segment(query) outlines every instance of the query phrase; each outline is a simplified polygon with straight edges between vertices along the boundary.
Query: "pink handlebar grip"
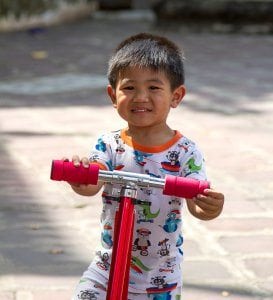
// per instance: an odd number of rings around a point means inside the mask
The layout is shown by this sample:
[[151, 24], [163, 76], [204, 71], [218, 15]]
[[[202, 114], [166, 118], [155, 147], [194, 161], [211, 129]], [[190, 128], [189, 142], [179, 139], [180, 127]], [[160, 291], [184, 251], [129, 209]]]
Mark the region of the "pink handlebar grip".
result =
[[99, 166], [95, 164], [91, 164], [90, 163], [89, 168], [83, 167], [82, 163], [81, 165], [77, 167], [76, 168], [72, 162], [60, 160], [52, 160], [51, 174], [50, 178], [53, 180], [60, 181], [65, 181], [73, 183], [84, 184], [89, 184], [96, 185], [98, 181], [99, 170]]
[[208, 181], [200, 181], [195, 179], [182, 177], [178, 177], [170, 175], [165, 176], [165, 185], [163, 190], [163, 194], [173, 196], [181, 197], [190, 199], [197, 196], [199, 194], [203, 194], [204, 190], [210, 187], [210, 185]]

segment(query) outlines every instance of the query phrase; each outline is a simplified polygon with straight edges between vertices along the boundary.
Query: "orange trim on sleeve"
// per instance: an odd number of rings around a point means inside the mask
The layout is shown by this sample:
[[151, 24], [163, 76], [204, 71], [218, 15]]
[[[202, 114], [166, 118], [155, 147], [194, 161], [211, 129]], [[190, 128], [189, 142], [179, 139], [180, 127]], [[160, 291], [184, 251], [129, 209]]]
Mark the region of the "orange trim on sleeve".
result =
[[106, 166], [102, 163], [96, 161], [92, 161], [89, 163], [98, 165], [100, 170], [106, 170], [107, 171], [108, 170]]
[[155, 146], [145, 146], [138, 143], [131, 138], [133, 137], [128, 136], [126, 133], [126, 129], [122, 129], [121, 132], [121, 137], [122, 139], [125, 143], [126, 144], [136, 150], [147, 153], [157, 153], [162, 152], [166, 150], [176, 143], [182, 136], [182, 135], [179, 131], [175, 131], [175, 135], [170, 140], [165, 143], [161, 145]]

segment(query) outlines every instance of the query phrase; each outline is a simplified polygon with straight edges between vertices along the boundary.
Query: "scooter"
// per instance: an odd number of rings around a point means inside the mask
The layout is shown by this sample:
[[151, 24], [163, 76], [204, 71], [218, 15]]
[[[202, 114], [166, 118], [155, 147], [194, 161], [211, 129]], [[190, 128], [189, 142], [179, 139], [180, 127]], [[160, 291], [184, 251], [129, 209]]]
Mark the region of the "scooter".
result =
[[198, 194], [203, 193], [210, 185], [208, 181], [200, 181], [192, 178], [178, 177], [171, 175], [167, 175], [164, 179], [150, 176], [146, 174], [142, 174], [119, 171], [110, 171], [100, 170], [98, 164], [91, 163], [88, 169], [82, 165], [75, 167], [73, 162], [61, 160], [53, 160], [51, 170], [51, 180], [72, 182], [82, 184], [91, 184], [96, 185], [98, 181], [121, 184], [122, 188], [120, 194], [120, 201], [119, 208], [116, 213], [114, 228], [115, 236], [113, 247], [112, 256], [106, 300], [128, 300], [128, 294], [129, 276], [130, 268], [133, 230], [135, 214], [133, 205], [138, 204], [137, 195], [137, 187], [158, 188], [162, 189], [164, 195], [193, 199]]

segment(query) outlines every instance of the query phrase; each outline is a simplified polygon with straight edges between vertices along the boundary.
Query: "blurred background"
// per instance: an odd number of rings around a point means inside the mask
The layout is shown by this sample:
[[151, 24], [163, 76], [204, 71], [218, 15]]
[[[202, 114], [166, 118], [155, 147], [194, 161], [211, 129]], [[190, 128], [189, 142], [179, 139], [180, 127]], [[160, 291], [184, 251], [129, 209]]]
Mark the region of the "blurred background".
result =
[[148, 32], [165, 35], [182, 47], [185, 53], [186, 82], [187, 94], [180, 107], [170, 112], [169, 124], [197, 142], [206, 157], [208, 176], [214, 187], [222, 191], [227, 196], [223, 214], [215, 220], [206, 223], [194, 219], [184, 210], [184, 282], [183, 299], [273, 300], [273, 161], [272, 157], [273, 107], [273, 35], [273, 1], [235, 0], [171, 0], [167, 1], [149, 0], [103, 0], [99, 1], [53, 0], [0, 0], [0, 300], [20, 300], [71, 299], [74, 287], [91, 260], [100, 239], [99, 223], [101, 210], [100, 195], [90, 198], [74, 195], [66, 183], [49, 181], [51, 160], [74, 155], [87, 156], [96, 137], [104, 132], [125, 126], [111, 106], [106, 94], [106, 81], [107, 62], [115, 46], [124, 38], [139, 32]]
[[220, 31], [236, 31], [244, 29], [249, 32], [272, 32], [272, 20], [273, 4], [271, 0], [197, 0], [190, 1], [184, 0], [89, 0], [1, 0], [0, 5], [0, 16], [1, 20], [0, 27], [1, 30], [19, 29], [36, 25], [49, 25], [82, 18], [89, 17], [92, 13], [100, 11], [107, 11], [111, 14], [115, 11], [131, 10], [132, 14], [137, 12], [147, 16], [154, 17], [160, 22], [181, 21], [198, 28], [200, 23], [204, 23], [208, 27]]

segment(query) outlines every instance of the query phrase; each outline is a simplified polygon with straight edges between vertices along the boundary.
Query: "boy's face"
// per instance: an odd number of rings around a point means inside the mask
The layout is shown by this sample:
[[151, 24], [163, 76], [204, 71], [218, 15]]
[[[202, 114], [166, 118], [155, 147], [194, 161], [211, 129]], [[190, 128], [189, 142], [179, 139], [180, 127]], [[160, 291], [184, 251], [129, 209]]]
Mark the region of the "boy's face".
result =
[[113, 103], [113, 106], [117, 109], [120, 116], [127, 121], [129, 126], [139, 127], [166, 126], [166, 121], [170, 108], [176, 108], [179, 104], [185, 94], [185, 89], [183, 85], [172, 91], [169, 80], [163, 72], [158, 72], [151, 69], [143, 68], [132, 68], [130, 67], [123, 71], [120, 75], [115, 89], [108, 85], [108, 93]]

